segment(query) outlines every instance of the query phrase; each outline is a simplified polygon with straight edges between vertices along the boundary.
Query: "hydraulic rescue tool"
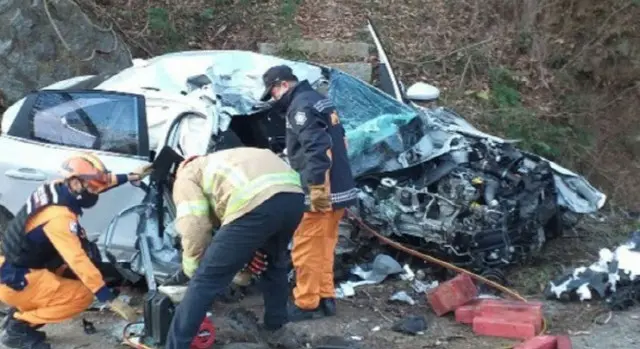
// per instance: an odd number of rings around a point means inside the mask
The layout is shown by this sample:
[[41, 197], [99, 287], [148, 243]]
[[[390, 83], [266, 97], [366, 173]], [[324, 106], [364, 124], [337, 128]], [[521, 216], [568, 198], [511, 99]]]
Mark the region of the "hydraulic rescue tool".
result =
[[[149, 234], [157, 234], [162, 238], [164, 234], [164, 191], [170, 188], [172, 175], [183, 158], [170, 147], [164, 147], [153, 161], [153, 172], [150, 176], [150, 184], [141, 186], [147, 193], [146, 200], [146, 208], [141, 216], [141, 225], [138, 231], [138, 245], [148, 289], [144, 302], [144, 326], [139, 333], [130, 333], [131, 324], [125, 328], [124, 339], [126, 344], [135, 348], [149, 349], [154, 348], [160, 348], [164, 346], [168, 332], [176, 308], [168, 296], [158, 291], [148, 238]], [[201, 326], [198, 334], [194, 339], [191, 346], [192, 349], [205, 349], [213, 345], [215, 334], [215, 329], [209, 318], [205, 318]], [[146, 224], [154, 219], [158, 224]]]

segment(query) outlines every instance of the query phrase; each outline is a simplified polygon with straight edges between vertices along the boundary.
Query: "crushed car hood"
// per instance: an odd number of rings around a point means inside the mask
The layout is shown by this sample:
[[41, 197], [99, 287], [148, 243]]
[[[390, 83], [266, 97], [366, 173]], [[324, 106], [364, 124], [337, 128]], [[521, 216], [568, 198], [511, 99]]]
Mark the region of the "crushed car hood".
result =
[[[425, 108], [401, 102], [381, 90], [338, 70], [306, 62], [297, 62], [246, 51], [190, 51], [169, 54], [146, 60], [136, 60], [135, 65], [114, 76], [97, 88], [112, 90], [151, 88], [167, 94], [186, 94], [200, 88], [193, 83], [194, 77], [205, 75], [210, 80], [215, 96], [213, 133], [227, 131], [232, 117], [240, 118], [272, 108], [270, 104], [257, 101], [265, 89], [260, 77], [272, 65], [289, 64], [300, 80], [307, 80], [320, 91], [326, 90], [328, 96], [336, 107], [347, 134], [349, 156], [353, 174], [360, 183], [372, 176], [381, 179], [409, 169], [422, 171], [423, 165], [446, 157], [453, 160], [448, 163], [463, 164], [478, 142], [490, 145], [515, 143], [480, 131], [449, 108]], [[553, 171], [553, 181], [557, 194], [551, 200], [570, 211], [581, 214], [595, 212], [605, 204], [606, 196], [595, 188], [583, 177], [555, 163], [534, 154], [525, 153], [533, 163], [546, 162]], [[165, 276], [180, 267], [179, 257], [170, 241], [151, 240], [152, 260]], [[142, 274], [143, 268], [138, 257], [133, 256], [130, 267], [136, 274]], [[202, 128], [195, 128], [193, 132], [203, 132]], [[423, 178], [427, 181], [430, 174], [424, 173]]]
[[[468, 146], [469, 140], [481, 138], [498, 143], [513, 142], [480, 131], [452, 110], [445, 108], [425, 108], [401, 103], [380, 90], [338, 70], [306, 62], [294, 61], [247, 51], [189, 51], [160, 56], [148, 61], [138, 61], [137, 66], [130, 68], [132, 73], [122, 73], [104, 84], [103, 88], [130, 83], [158, 88], [168, 92], [181, 93], [190, 89], [186, 79], [203, 73], [211, 80], [220, 102], [218, 118], [225, 119], [239, 115], [249, 115], [270, 105], [257, 101], [264, 88], [261, 79], [262, 73], [271, 66], [278, 64], [289, 64], [300, 80], [306, 79], [313, 85], [319, 84], [324, 76], [328, 77], [329, 89], [328, 95], [340, 113], [350, 146], [349, 151], [354, 176], [359, 177], [374, 173], [391, 172], [417, 165], [448, 153], [456, 155], [456, 151]], [[592, 213], [602, 208], [606, 201], [607, 196], [595, 188], [583, 177], [553, 162], [533, 154], [526, 155], [549, 162], [554, 172], [555, 183], [558, 193], [558, 204], [576, 213]], [[229, 120], [218, 120], [222, 130]]]

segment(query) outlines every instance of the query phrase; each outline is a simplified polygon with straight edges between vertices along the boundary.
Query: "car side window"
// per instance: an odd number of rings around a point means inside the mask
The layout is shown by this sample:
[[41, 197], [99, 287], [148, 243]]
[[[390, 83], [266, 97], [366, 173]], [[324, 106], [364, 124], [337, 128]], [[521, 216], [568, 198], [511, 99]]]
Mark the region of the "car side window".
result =
[[134, 96], [106, 93], [100, 91], [82, 92], [48, 91], [41, 91], [36, 95], [31, 108], [27, 115], [29, 122], [29, 138], [36, 141], [52, 144], [132, 155], [139, 155], [139, 112], [138, 100]]

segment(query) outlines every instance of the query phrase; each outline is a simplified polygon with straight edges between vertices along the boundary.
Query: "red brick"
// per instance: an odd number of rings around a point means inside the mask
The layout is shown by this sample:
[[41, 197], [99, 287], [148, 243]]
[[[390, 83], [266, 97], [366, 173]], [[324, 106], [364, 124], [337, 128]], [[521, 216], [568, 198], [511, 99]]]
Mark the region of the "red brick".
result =
[[572, 349], [572, 342], [569, 336], [564, 335], [562, 336], [558, 336], [556, 337], [557, 341], [557, 349]]
[[513, 349], [556, 349], [557, 340], [555, 336], [537, 336], [515, 346]]
[[476, 298], [478, 291], [470, 276], [466, 274], [460, 274], [454, 278], [443, 283], [427, 294], [427, 299], [433, 310], [437, 316], [441, 316], [452, 311]]
[[472, 304], [468, 304], [459, 307], [455, 309], [455, 319], [458, 323], [467, 324], [471, 324], [473, 321], [474, 316], [475, 318], [476, 306], [478, 305]]
[[473, 332], [480, 335], [518, 339], [527, 339], [535, 337], [537, 333], [535, 325], [531, 323], [514, 321], [514, 319], [493, 317], [476, 316], [473, 320]]
[[514, 301], [495, 299], [486, 299], [478, 304], [477, 310], [478, 314], [489, 315], [506, 312], [525, 313], [535, 315], [542, 317], [543, 313], [542, 308], [543, 304], [540, 302], [532, 302]]
[[509, 322], [526, 323], [534, 325], [537, 334], [542, 328], [542, 318], [541, 314], [529, 313], [523, 312], [507, 311], [488, 313], [483, 313], [477, 309], [474, 313], [475, 317], [481, 317], [499, 319]]
[[480, 303], [481, 304], [483, 300], [479, 299], [474, 299], [456, 308], [455, 311], [455, 318], [457, 322], [465, 324], [472, 324], [473, 319], [476, 315], [476, 310]]
[[494, 317], [513, 319], [520, 322], [526, 322], [534, 324], [537, 330], [540, 330], [543, 318], [541, 302], [531, 302], [511, 301], [495, 299], [475, 299], [455, 309], [455, 317], [457, 322], [466, 324], [470, 324], [475, 316]]

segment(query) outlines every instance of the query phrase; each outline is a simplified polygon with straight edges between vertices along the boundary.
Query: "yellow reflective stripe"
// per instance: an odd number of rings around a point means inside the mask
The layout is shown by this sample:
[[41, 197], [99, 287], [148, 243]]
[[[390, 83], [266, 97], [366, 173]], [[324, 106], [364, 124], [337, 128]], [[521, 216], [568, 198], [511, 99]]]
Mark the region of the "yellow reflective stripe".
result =
[[179, 203], [176, 209], [176, 214], [177, 218], [188, 216], [209, 216], [209, 202], [206, 200], [195, 200], [193, 201], [187, 201]]
[[291, 185], [299, 187], [301, 186], [300, 175], [294, 171], [289, 171], [287, 172], [273, 173], [260, 176], [254, 179], [242, 187], [234, 191], [227, 205], [225, 216], [227, 216], [236, 212], [246, 205], [248, 201], [262, 191], [274, 185]]
[[213, 184], [216, 176], [222, 177], [230, 183], [236, 188], [242, 187], [244, 185], [248, 182], [248, 180], [245, 174], [237, 168], [228, 165], [220, 162], [210, 163], [204, 172], [203, 188], [206, 193], [211, 193], [213, 189]]
[[199, 265], [199, 260], [196, 258], [187, 258], [183, 257], [182, 261], [183, 271], [189, 278], [192, 278]]

